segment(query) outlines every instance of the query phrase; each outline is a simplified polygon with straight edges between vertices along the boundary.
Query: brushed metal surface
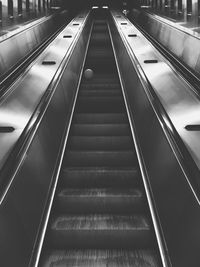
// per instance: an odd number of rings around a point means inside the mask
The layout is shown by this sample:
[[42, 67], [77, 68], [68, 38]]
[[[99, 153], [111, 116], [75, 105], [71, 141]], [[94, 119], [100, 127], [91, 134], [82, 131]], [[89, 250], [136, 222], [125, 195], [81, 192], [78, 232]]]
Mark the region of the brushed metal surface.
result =
[[64, 24], [67, 19], [67, 12], [62, 12], [62, 13], [54, 15], [41, 19], [19, 28], [11, 33], [9, 33], [0, 37], [0, 79], [9, 71], [14, 68], [17, 64], [21, 63], [26, 56], [27, 56], [47, 38], [56, 31], [60, 27]]
[[[179, 75], [174, 71], [161, 54], [157, 52], [155, 48], [151, 44], [131, 23], [128, 27], [123, 27], [117, 22], [122, 31], [125, 38], [126, 38], [131, 51], [137, 59], [144, 73], [160, 100], [174, 126], [180, 136], [190, 152], [199, 169], [200, 167], [200, 150], [199, 143], [200, 133], [199, 131], [191, 132], [184, 128], [185, 126], [191, 124], [200, 124], [200, 112], [199, 114], [200, 106], [200, 102], [192, 87]], [[133, 40], [126, 35], [132, 31], [137, 33], [138, 38]], [[147, 59], [155, 59], [159, 62], [155, 64], [145, 64], [143, 61]]]
[[[3, 166], [12, 148], [19, 138], [31, 117], [41, 98], [45, 93], [56, 74], [60, 65], [65, 57], [69, 56], [71, 47], [77, 35], [82, 29], [85, 20], [85, 16], [84, 19], [79, 20], [81, 25], [73, 27], [73, 20], [30, 66], [18, 79], [8, 90], [7, 94], [0, 100], [0, 126], [11, 126], [15, 128], [15, 131], [11, 133], [0, 133], [0, 142], [1, 146], [0, 157], [0, 168]], [[56, 64], [48, 66], [41, 63], [45, 60], [54, 60]], [[62, 37], [67, 34], [71, 34], [73, 38], [66, 39]]]
[[[138, 150], [146, 171], [148, 180], [155, 202], [157, 213], [167, 247], [172, 266], [188, 266], [197, 267], [200, 260], [199, 252], [200, 236], [200, 231], [198, 226], [200, 222], [200, 210], [199, 203], [196, 197], [189, 181], [189, 177], [185, 174], [178, 155], [178, 151], [174, 148], [173, 141], [168, 133], [168, 122], [162, 114], [158, 112], [157, 101], [151, 93], [148, 83], [150, 83], [152, 88], [160, 100], [174, 126], [187, 147], [197, 165], [199, 166], [199, 132], [189, 132], [184, 128], [186, 124], [193, 123], [198, 124], [199, 116], [199, 100], [187, 83], [176, 74], [164, 60], [146, 40], [139, 31], [129, 23], [125, 27], [120, 24], [121, 20], [116, 16], [118, 12], [113, 12], [114, 20], [119, 31], [114, 30], [114, 25], [112, 28], [114, 43], [125, 88], [128, 102], [138, 143]], [[142, 61], [147, 58], [153, 58], [159, 61], [155, 64], [146, 64]], [[138, 38], [127, 38], [130, 32], [137, 33]], [[122, 42], [121, 37], [123, 38], [124, 42]]]
[[179, 60], [185, 64], [192, 70], [194, 70], [196, 75], [200, 78], [200, 37], [199, 33], [185, 27], [179, 23], [175, 23], [166, 19], [160, 17], [156, 15], [146, 12], [133, 10], [132, 13], [135, 20], [138, 24], [144, 28], [144, 29], [167, 49], [173, 53]]

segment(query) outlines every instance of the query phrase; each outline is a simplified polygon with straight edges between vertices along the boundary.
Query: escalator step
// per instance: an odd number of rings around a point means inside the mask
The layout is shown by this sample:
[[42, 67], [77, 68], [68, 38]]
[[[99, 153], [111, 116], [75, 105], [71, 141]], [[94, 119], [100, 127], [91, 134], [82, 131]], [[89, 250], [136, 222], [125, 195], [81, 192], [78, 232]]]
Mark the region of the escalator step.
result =
[[91, 46], [88, 52], [87, 59], [86, 63], [87, 62], [91, 60], [93, 60], [98, 64], [99, 62], [98, 61], [106, 60], [107, 61], [111, 60], [114, 64], [115, 63], [112, 48], [111, 50], [111, 46], [109, 50], [106, 46], [106, 48], [101, 46], [102, 47], [97, 48], [97, 47], [92, 48]]
[[99, 32], [94, 32], [91, 37], [90, 41], [90, 45], [94, 45], [98, 47], [99, 46], [105, 45], [106, 47], [106, 45], [111, 46], [110, 41], [110, 39], [109, 34], [106, 34], [102, 31], [97, 31]]
[[[88, 68], [92, 69], [95, 72], [93, 73], [116, 73], [117, 75], [117, 70], [116, 70], [113, 72], [112, 70], [114, 67], [114, 61], [111, 60], [112, 57], [109, 57], [109, 55], [105, 55], [104, 57], [99, 55], [97, 58], [97, 55], [91, 55], [91, 58], [87, 60], [86, 64], [85, 62], [85, 67]], [[96, 61], [97, 59], [98, 63]], [[99, 60], [98, 58], [99, 56]]]
[[[106, 23], [100, 24], [96, 23], [98, 24], [94, 23], [93, 26], [93, 33], [98, 32], [98, 35], [101, 31], [103, 34], [104, 35], [106, 35], [105, 32], [107, 32], [107, 27]], [[107, 33], [108, 37], [109, 35]], [[93, 34], [92, 35], [93, 37]]]
[[111, 47], [110, 40], [109, 41], [109, 36], [107, 35], [102, 38], [104, 39], [101, 39], [101, 36], [104, 36], [100, 33], [95, 34], [94, 37], [93, 35], [91, 39], [90, 46], [91, 48], [95, 47], [100, 48], [98, 47], [102, 48], [103, 46], [108, 47], [106, 46]]
[[86, 124], [123, 124], [128, 123], [128, 118], [126, 113], [82, 113], [76, 113], [75, 115], [74, 113], [73, 123], [76, 123], [81, 124], [79, 123]]
[[154, 251], [150, 250], [97, 250], [93, 249], [91, 250], [51, 250], [47, 251], [43, 258], [41, 265], [43, 267], [62, 267], [66, 266], [75, 267], [118, 267], [156, 267], [160, 266], [159, 263], [158, 257]]
[[88, 90], [84, 89], [86, 90], [80, 90], [79, 95], [79, 96], [90, 97], [95, 97], [93, 96], [100, 97], [111, 97], [122, 96], [122, 94], [120, 90], [111, 90], [113, 89], [109, 90], [107, 89], [106, 91], [105, 89], [99, 90], [94, 90], [96, 89], [90, 90], [92, 89]]
[[97, 32], [100, 33], [98, 32], [103, 32], [105, 36], [105, 32], [107, 32], [107, 26], [105, 22], [101, 24], [95, 22], [93, 25], [93, 33]]
[[125, 168], [123, 169], [117, 168], [113, 169], [105, 168], [63, 168], [61, 175], [61, 180], [63, 187], [84, 188], [89, 186], [92, 188], [104, 188], [108, 187], [117, 188], [125, 188], [137, 186], [141, 184], [141, 178], [140, 173], [138, 167], [129, 169]]
[[107, 25], [105, 24], [98, 25], [100, 24], [94, 24], [93, 27], [93, 31], [92, 38], [94, 34], [95, 36], [95, 32], [97, 34], [101, 34], [105, 36], [106, 35], [107, 35], [108, 35], [109, 38], [109, 36], [108, 33], [106, 34], [104, 33], [107, 31]]
[[[96, 18], [98, 17], [96, 16], [94, 21], [94, 25], [98, 26], [96, 25], [100, 26], [107, 25], [105, 19], [104, 19], [100, 17]], [[102, 16], [101, 14], [100, 16]]]
[[140, 190], [132, 189], [114, 189], [106, 188], [102, 189], [98, 188], [94, 189], [80, 188], [82, 189], [64, 189], [58, 194], [56, 203], [57, 211], [63, 214], [89, 214], [93, 213], [95, 214], [99, 213], [106, 214], [131, 214], [134, 212], [143, 212], [145, 207], [144, 202], [144, 198], [143, 194]]
[[100, 113], [106, 113], [113, 112], [120, 113], [124, 111], [125, 109], [124, 103], [122, 97], [82, 97], [82, 96], [78, 98], [77, 104], [76, 111], [80, 113], [80, 112], [87, 113], [91, 112]]
[[93, 248], [104, 249], [117, 248], [145, 248], [151, 246], [153, 241], [150, 223], [148, 221], [144, 216], [138, 215], [89, 215], [81, 216], [65, 215], [54, 219], [49, 231], [48, 240], [50, 241], [48, 242], [52, 247], [61, 248]]
[[86, 82], [81, 84], [80, 88], [80, 92], [84, 90], [91, 90], [89, 91], [96, 90], [102, 90], [104, 91], [115, 90], [119, 91], [120, 89], [120, 85], [118, 81], [111, 83], [107, 83], [106, 81], [104, 82], [99, 83], [101, 82], [96, 83], [94, 82], [86, 83]]
[[101, 166], [105, 166], [109, 167], [118, 166], [127, 167], [132, 166], [137, 163], [137, 158], [136, 154], [132, 150], [128, 151], [73, 151], [67, 150], [63, 161], [64, 166], [68, 166], [72, 167], [79, 166], [77, 167], [86, 166], [84, 167], [93, 166], [97, 166], [95, 167]]
[[71, 128], [71, 135], [78, 136], [111, 136], [115, 135], [116, 136], [125, 136], [130, 135], [130, 128], [128, 124], [110, 124], [106, 123], [108, 124], [73, 124]]
[[83, 82], [82, 80], [83, 84], [81, 85], [88, 84], [107, 84], [107, 86], [109, 86], [113, 84], [119, 84], [119, 79], [117, 75], [113, 74], [111, 75], [103, 73], [94, 73], [94, 77], [91, 79], [84, 79], [84, 76], [83, 78]]
[[80, 136], [71, 136], [69, 139], [69, 143], [68, 148], [71, 150], [105, 150], [125, 150], [129, 149], [134, 146], [133, 145], [132, 137], [128, 136]]

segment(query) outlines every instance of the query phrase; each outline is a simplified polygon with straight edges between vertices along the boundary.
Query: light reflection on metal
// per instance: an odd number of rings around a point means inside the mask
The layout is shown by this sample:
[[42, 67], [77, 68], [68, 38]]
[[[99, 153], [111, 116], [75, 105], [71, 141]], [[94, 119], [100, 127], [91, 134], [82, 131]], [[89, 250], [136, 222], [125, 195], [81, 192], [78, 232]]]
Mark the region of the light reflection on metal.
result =
[[169, 71], [170, 73], [170, 70], [166, 64], [162, 62], [158, 62], [157, 64], [146, 66], [147, 70], [148, 68], [150, 72], [151, 70], [151, 79], [157, 81], [159, 76], [161, 76], [166, 75]]
[[[46, 18], [46, 16], [28, 23], [28, 24], [23, 25], [19, 25], [17, 28], [17, 29], [9, 31], [4, 35], [0, 36], [0, 41], [2, 41], [10, 37], [27, 29], [31, 27], [33, 27], [37, 25], [38, 24], [42, 23], [51, 19], [56, 15], [54, 14], [51, 16], [47, 16]], [[64, 11], [65, 13], [67, 12], [65, 11]]]
[[24, 127], [24, 125], [27, 121], [29, 117], [28, 117], [26, 113], [23, 113], [23, 109], [22, 108], [22, 112], [16, 113], [16, 110], [12, 109], [14, 110], [8, 109], [3, 109], [5, 110], [0, 109], [0, 125], [4, 125], [6, 124], [12, 126], [17, 129], [20, 129]]
[[50, 8], [53, 10], [58, 10], [62, 8], [58, 6], [54, 6]]
[[185, 106], [185, 109], [187, 109], [187, 112], [183, 113], [181, 108], [180, 111], [177, 107], [176, 114], [174, 117], [174, 121], [176, 122], [176, 126], [180, 133], [183, 134], [184, 134], [186, 130], [185, 131], [185, 126], [188, 125], [192, 124], [196, 125], [200, 123], [200, 106], [193, 107], [189, 106]]
[[[170, 132], [174, 132], [173, 131], [171, 124], [170, 124], [168, 119], [164, 116], [163, 118], [166, 126], [167, 126], [170, 131]], [[163, 125], [162, 125], [163, 127], [165, 126]]]
[[66, 44], [61, 45], [63, 44], [61, 44], [59, 47], [55, 44], [56, 45], [53, 45], [49, 48], [50, 52], [53, 56], [53, 57], [57, 58], [55, 57], [58, 56], [63, 57], [65, 55], [66, 51]]
[[140, 47], [137, 47], [135, 52], [139, 55], [147, 55], [150, 51], [151, 53], [152, 49], [150, 45], [146, 44]]
[[31, 69], [31, 75], [34, 75], [36, 77], [41, 78], [48, 81], [53, 77], [53, 75], [55, 72], [54, 68], [50, 67], [52, 68], [48, 68], [44, 66], [37, 64], [38, 65], [34, 65]]
[[[145, 75], [161, 102], [176, 130], [181, 137], [183, 141], [186, 145], [191, 155], [200, 170], [200, 147], [199, 143], [200, 137], [200, 132], [188, 131], [183, 127], [189, 124], [198, 124], [200, 121], [200, 102], [195, 93], [193, 88], [189, 84], [185, 82], [182, 77], [178, 75], [175, 71], [166, 61], [162, 55], [158, 53], [155, 49], [137, 29], [137, 28], [132, 25], [132, 29], [136, 34], [140, 34], [140, 38], [136, 39], [132, 39], [127, 37], [127, 31], [120, 26], [121, 21], [117, 21], [119, 28], [121, 28], [124, 37], [129, 45], [131, 50], [133, 54], [137, 59]], [[148, 65], [143, 63], [144, 58], [152, 58], [152, 56], [160, 62], [156, 64], [152, 64]]]
[[150, 8], [152, 6], [146, 5], [142, 5], [141, 8]]
[[[32, 116], [41, 99], [50, 87], [49, 86], [52, 82], [57, 77], [59, 68], [62, 63], [64, 58], [66, 59], [70, 53], [70, 49], [72, 48], [72, 44], [75, 42], [83, 27], [87, 17], [85, 11], [83, 18], [79, 20], [80, 27], [72, 27], [73, 22], [77, 22], [76, 18], [62, 31], [34, 62], [11, 86], [0, 102], [0, 126], [7, 126], [14, 127], [16, 130], [11, 133], [0, 133], [0, 144], [1, 148], [0, 155], [0, 168], [3, 165], [15, 143], [16, 143], [23, 131], [23, 130], [27, 128], [27, 123], [31, 128], [35, 119]], [[66, 40], [62, 37], [67, 33], [72, 35], [73, 37]]]

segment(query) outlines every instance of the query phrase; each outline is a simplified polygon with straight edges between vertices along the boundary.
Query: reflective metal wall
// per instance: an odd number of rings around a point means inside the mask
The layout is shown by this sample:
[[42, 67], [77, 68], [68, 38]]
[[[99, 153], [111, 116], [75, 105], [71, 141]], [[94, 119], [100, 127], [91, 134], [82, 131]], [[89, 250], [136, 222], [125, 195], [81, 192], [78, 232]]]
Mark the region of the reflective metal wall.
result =
[[16, 25], [18, 25], [24, 23], [33, 19], [41, 17], [52, 13], [53, 12], [57, 11], [60, 6], [61, 6], [61, 2], [59, 1], [53, 0], [0, 0], [0, 35], [4, 33], [5, 30], [12, 28]]
[[166, 17], [174, 21], [176, 21], [185, 25], [188, 27], [196, 27], [200, 25], [200, 20], [199, 16], [200, 12], [200, 1], [198, 0], [140, 0], [140, 4], [141, 8], [162, 16]]
[[43, 18], [28, 26], [27, 28], [25, 27], [20, 31], [13, 31], [13, 35], [9, 34], [5, 34], [4, 36], [0, 37], [0, 79], [4, 79], [7, 74], [22, 63], [24, 59], [28, 56], [40, 45], [63, 25], [67, 22], [68, 13], [63, 11], [61, 13], [50, 16]]
[[198, 77], [200, 77], [200, 41], [198, 35], [191, 31], [184, 31], [181, 27], [177, 27], [173, 23], [169, 23], [165, 20], [155, 15], [143, 11], [133, 10], [132, 13], [134, 21], [140, 26], [158, 42], [175, 56], [176, 56], [183, 65], [187, 66], [188, 69]]

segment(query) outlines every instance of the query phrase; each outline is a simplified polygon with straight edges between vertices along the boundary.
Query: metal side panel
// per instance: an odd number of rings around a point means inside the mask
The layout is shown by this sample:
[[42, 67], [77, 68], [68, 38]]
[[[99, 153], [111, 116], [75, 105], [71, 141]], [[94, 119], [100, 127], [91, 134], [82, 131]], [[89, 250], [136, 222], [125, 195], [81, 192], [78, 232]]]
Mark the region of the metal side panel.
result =
[[64, 13], [53, 15], [48, 18], [44, 18], [43, 20], [39, 20], [39, 22], [30, 24], [32, 26], [26, 27], [21, 27], [21, 33], [18, 29], [15, 34], [0, 39], [0, 78], [4, 75], [18, 64], [22, 62], [24, 58], [30, 54], [36, 48], [46, 39], [63, 25], [64, 25], [67, 20], [67, 12]]
[[[200, 164], [199, 139], [200, 133], [198, 129], [199, 121], [199, 98], [194, 89], [183, 77], [176, 72], [172, 66], [138, 30], [131, 23], [127, 21], [127, 25], [120, 25], [120, 21], [115, 21], [119, 26], [122, 36], [126, 42], [132, 56], [138, 63], [144, 76], [146, 77], [146, 81], [150, 84], [149, 89], [154, 96], [158, 103], [160, 103], [169, 120], [172, 134], [179, 144], [179, 148], [185, 159], [185, 162], [189, 161], [193, 169], [197, 169], [198, 174], [189, 180], [196, 180], [196, 184], [194, 187], [199, 196], [199, 191], [200, 187], [196, 186], [197, 184], [200, 186], [199, 172]], [[134, 31], [137, 36], [134, 38], [130, 38], [129, 34]]]
[[127, 100], [135, 134], [137, 150], [140, 160], [140, 164], [142, 171], [146, 176], [146, 180], [149, 186], [152, 196], [155, 208], [163, 239], [166, 245], [164, 250], [169, 257], [169, 261], [175, 267], [179, 266], [184, 267], [198, 267], [200, 260], [200, 256], [199, 252], [200, 244], [200, 209], [199, 204], [183, 170], [171, 138], [167, 130], [167, 126], [164, 117], [160, 116], [154, 106], [155, 100], [148, 89], [148, 83], [143, 71], [139, 71], [141, 68], [129, 52], [119, 33], [122, 30], [116, 28], [116, 24], [112, 20], [111, 29], [115, 48], [119, 66], [124, 85]]
[[48, 195], [49, 189], [53, 183], [52, 178], [54, 174], [59, 152], [61, 148], [64, 132], [68, 124], [80, 74], [82, 67], [90, 26], [89, 19], [82, 33], [67, 64], [63, 70], [60, 79], [48, 104], [46, 109], [38, 122], [32, 137], [29, 141], [20, 164], [13, 177], [11, 185], [6, 193], [0, 206], [0, 251], [1, 265], [5, 267], [15, 266], [26, 267], [28, 266], [34, 247], [46, 202]]
[[[200, 41], [198, 33], [189, 29], [187, 29], [176, 23], [174, 23], [168, 20], [152, 14], [145, 12], [133, 10], [132, 12], [134, 20], [157, 41], [176, 56], [180, 61], [192, 70], [196, 72], [195, 73], [199, 78], [200, 72]], [[157, 26], [155, 31], [155, 22]]]
[[[59, 74], [65, 61], [69, 58], [76, 42], [84, 27], [88, 17], [86, 11], [82, 19], [76, 18], [70, 22], [46, 48], [40, 55], [21, 75], [7, 90], [4, 96], [0, 100], [0, 127], [13, 127], [13, 131], [9, 132], [4, 131], [0, 133], [0, 142], [1, 146], [0, 157], [0, 168], [3, 168], [8, 158], [12, 156], [10, 152], [16, 147], [20, 139], [27, 129], [31, 118], [34, 111], [39, 104], [42, 98], [52, 90], [51, 87], [57, 78], [56, 78]], [[73, 25], [75, 21], [79, 21], [78, 25]], [[1, 185], [3, 179], [1, 174], [0, 179]], [[65, 36], [70, 36], [70, 38], [65, 38]]]

